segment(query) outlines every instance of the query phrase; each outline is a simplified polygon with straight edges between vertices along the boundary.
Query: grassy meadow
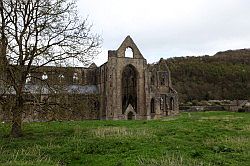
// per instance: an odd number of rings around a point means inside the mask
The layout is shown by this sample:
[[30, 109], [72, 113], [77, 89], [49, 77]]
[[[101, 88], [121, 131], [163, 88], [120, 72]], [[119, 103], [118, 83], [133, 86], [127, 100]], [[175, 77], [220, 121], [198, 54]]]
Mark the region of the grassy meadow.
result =
[[173, 166], [223, 165], [250, 166], [250, 113], [216, 112], [199, 112], [197, 113], [182, 113], [178, 116], [172, 117], [167, 117], [160, 120], [140, 121], [81, 121], [59, 122], [33, 123], [23, 123], [24, 136], [22, 138], [14, 139], [8, 137], [8, 133], [10, 129], [9, 124], [0, 124], [0, 165], [91, 165], [96, 166], [100, 165], [105, 166], [135, 166], [139, 165], [152, 166], [168, 165]]

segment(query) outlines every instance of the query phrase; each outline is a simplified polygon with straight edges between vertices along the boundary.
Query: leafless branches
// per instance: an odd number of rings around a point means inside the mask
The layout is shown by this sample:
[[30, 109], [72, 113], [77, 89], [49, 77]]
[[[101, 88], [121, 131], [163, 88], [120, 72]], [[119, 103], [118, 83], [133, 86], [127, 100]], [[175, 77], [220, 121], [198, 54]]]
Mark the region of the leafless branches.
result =
[[41, 67], [48, 65], [56, 65], [60, 64], [65, 66], [73, 63], [80, 63], [84, 65], [88, 64], [98, 52], [101, 40], [100, 36], [92, 33], [91, 30], [91, 25], [89, 25], [87, 19], [81, 19], [78, 15], [76, 8], [76, 4], [75, 0], [0, 0], [0, 61], [1, 73], [5, 73], [5, 81], [8, 85], [13, 87], [16, 93], [18, 108], [23, 105], [22, 95], [26, 80], [31, 72]]

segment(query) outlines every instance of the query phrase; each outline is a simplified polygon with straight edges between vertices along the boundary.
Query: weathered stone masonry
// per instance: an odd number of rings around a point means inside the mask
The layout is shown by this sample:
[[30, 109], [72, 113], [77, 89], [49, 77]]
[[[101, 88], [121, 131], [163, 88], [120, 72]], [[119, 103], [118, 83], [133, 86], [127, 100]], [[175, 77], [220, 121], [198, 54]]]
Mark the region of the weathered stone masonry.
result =
[[[32, 115], [24, 114], [24, 118], [33, 119], [35, 114], [37, 120], [53, 120], [64, 119], [68, 120], [73, 119], [122, 119], [155, 119], [166, 116], [177, 114], [179, 111], [177, 92], [173, 89], [171, 81], [171, 75], [169, 70], [165, 61], [161, 59], [157, 64], [147, 64], [147, 62], [129, 35], [128, 35], [117, 50], [108, 51], [108, 61], [99, 67], [93, 64], [88, 68], [76, 67], [45, 67], [41, 68], [36, 72], [30, 74], [39, 78], [46, 79], [49, 84], [54, 85], [61, 88], [61, 95], [57, 94], [53, 96], [46, 87], [42, 85], [35, 79], [28, 79], [26, 89], [39, 99], [39, 108], [31, 104], [28, 109]], [[54, 103], [65, 103], [63, 110], [55, 104], [49, 111], [45, 110], [41, 111], [44, 107]], [[126, 57], [125, 52], [129, 47], [133, 53], [133, 57]], [[1, 116], [6, 118], [7, 111]], [[53, 113], [53, 110], [61, 110], [57, 113]], [[40, 111], [36, 112], [37, 108]]]

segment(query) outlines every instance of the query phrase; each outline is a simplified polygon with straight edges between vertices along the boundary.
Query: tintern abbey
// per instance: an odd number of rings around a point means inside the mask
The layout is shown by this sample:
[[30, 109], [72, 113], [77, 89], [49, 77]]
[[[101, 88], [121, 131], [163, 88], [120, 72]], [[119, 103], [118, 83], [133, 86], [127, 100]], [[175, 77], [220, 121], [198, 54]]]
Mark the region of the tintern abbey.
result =
[[[108, 51], [108, 61], [98, 68], [94, 63], [87, 68], [79, 67], [59, 67], [45, 66], [30, 75], [40, 78], [47, 81], [49, 85], [58, 85], [55, 87], [61, 87], [61, 93], [50, 93], [49, 87], [40, 83], [34, 79], [27, 79], [26, 85], [27, 95], [27, 111], [24, 112], [23, 118], [29, 121], [32, 119], [39, 120], [57, 120], [103, 119], [110, 119], [117, 120], [122, 119], [126, 120], [135, 119], [157, 119], [166, 116], [179, 114], [178, 95], [176, 91], [172, 86], [171, 79], [171, 74], [165, 60], [162, 59], [158, 62], [154, 64], [148, 64], [138, 48], [130, 36], [127, 36], [118, 49]], [[8, 119], [9, 115], [7, 110], [11, 109], [7, 104], [0, 106], [0, 118], [4, 119]], [[134, 56], [126, 58], [125, 53], [128, 48], [132, 50]]]

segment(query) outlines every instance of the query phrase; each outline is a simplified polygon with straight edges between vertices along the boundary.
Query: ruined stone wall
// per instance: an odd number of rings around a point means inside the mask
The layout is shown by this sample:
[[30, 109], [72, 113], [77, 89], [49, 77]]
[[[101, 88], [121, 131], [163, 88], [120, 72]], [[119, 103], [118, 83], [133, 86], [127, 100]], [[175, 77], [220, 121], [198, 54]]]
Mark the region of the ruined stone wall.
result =
[[[165, 61], [162, 58], [158, 63], [149, 65], [129, 35], [122, 43], [118, 49], [113, 51], [108, 51], [108, 61], [99, 67], [92, 63], [88, 68], [76, 67], [63, 67], [47, 66], [37, 69], [30, 73], [25, 86], [28, 95], [26, 97], [27, 104], [23, 115], [24, 121], [40, 121], [63, 120], [98, 119], [156, 119], [165, 116], [177, 114], [179, 112], [178, 95], [172, 86], [171, 79], [171, 75]], [[0, 106], [0, 119], [9, 120], [11, 116], [11, 108], [7, 105]], [[131, 49], [133, 53], [133, 57], [127, 57], [125, 53], [127, 49]]]
[[[60, 96], [49, 96], [47, 101], [35, 102], [36, 101], [30, 102], [26, 102], [25, 107], [23, 113], [23, 121], [26, 122], [39, 121], [39, 122], [43, 121], [66, 120], [72, 120], [95, 119], [99, 119], [100, 114], [99, 113], [100, 102], [99, 99], [99, 95], [78, 95], [80, 94], [68, 95], [65, 94]], [[11, 112], [13, 104], [8, 102], [4, 104], [0, 104], [0, 121], [11, 122]]]
[[50, 85], [60, 84], [69, 85], [75, 84], [80, 85], [96, 85], [97, 83], [97, 78], [98, 76], [96, 72], [97, 67], [94, 64], [88, 68], [80, 67], [65, 67], [45, 66], [35, 70], [31, 73], [29, 73], [30, 78], [28, 80], [27, 78], [27, 83], [32, 84], [40, 84], [42, 79], [43, 80], [44, 80]]
[[148, 108], [148, 110], [152, 119], [156, 119], [165, 116], [178, 114], [179, 112], [178, 95], [177, 93], [172, 86], [171, 78], [171, 74], [169, 69], [167, 65], [163, 59], [162, 59], [157, 63], [148, 65], [149, 75], [149, 91], [150, 91], [149, 95], [150, 101], [150, 105]]
[[[111, 77], [109, 76], [108, 75], [108, 71], [107, 62], [96, 69], [97, 77], [97, 84], [99, 92], [100, 109], [100, 119], [106, 119], [107, 102], [107, 95], [108, 91], [107, 90], [107, 86], [109, 85], [107, 81], [108, 81], [108, 77]], [[111, 83], [112, 85], [112, 82]]]
[[[106, 112], [106, 119], [127, 119], [125, 111], [126, 108], [123, 108], [123, 103], [126, 103], [128, 99], [124, 96], [123, 91], [124, 85], [128, 80], [124, 80], [123, 77], [124, 71], [127, 67], [131, 68], [134, 74], [133, 78], [136, 83], [135, 91], [131, 97], [136, 105], [131, 104], [133, 105], [134, 112], [136, 112], [137, 119], [147, 119], [146, 98], [146, 90], [148, 85], [147, 80], [147, 74], [145, 71], [147, 68], [147, 64], [146, 59], [144, 59], [142, 55], [132, 39], [128, 36], [122, 43], [120, 47], [114, 51], [109, 51], [107, 66], [107, 74], [106, 95], [107, 99], [106, 104], [107, 105]], [[126, 57], [125, 52], [127, 48], [132, 49], [133, 57]]]
[[[173, 89], [171, 81], [171, 77], [170, 72], [167, 65], [163, 59], [156, 64], [148, 65], [146, 60], [141, 53], [129, 35], [122, 43], [120, 47], [116, 50], [110, 51], [108, 53], [108, 61], [105, 65], [107, 69], [106, 71], [107, 77], [105, 84], [105, 93], [103, 93], [103, 97], [108, 100], [104, 100], [103, 105], [106, 105], [106, 119], [129, 119], [127, 109], [123, 108], [125, 103], [127, 102], [127, 97], [134, 100], [129, 102], [131, 106], [129, 106], [131, 114], [135, 114], [136, 119], [150, 119], [159, 118], [164, 116], [178, 114], [179, 110], [178, 101], [178, 96], [177, 92]], [[134, 83], [136, 84], [136, 91], [132, 89], [125, 88], [128, 92], [124, 93], [124, 83], [125, 85], [130, 82], [129, 78], [135, 79]], [[124, 71], [126, 74], [126, 70], [131, 70], [132, 75], [124, 80]], [[125, 52], [127, 49], [131, 49], [133, 54], [132, 57], [126, 57]], [[153, 114], [151, 110], [152, 105], [151, 103], [152, 99], [154, 100], [153, 107]]]
[[[46, 66], [35, 70], [31, 73], [29, 73], [29, 78], [27, 78], [26, 82], [24, 98], [25, 102], [25, 108], [23, 112], [23, 121], [40, 121], [63, 120], [71, 120], [94, 119], [100, 119], [100, 100], [101, 98], [99, 94], [97, 85], [101, 82], [97, 66], [93, 64], [89, 68], [75, 67], [64, 67]], [[10, 101], [14, 101], [14, 91], [11, 91], [10, 94], [5, 94], [6, 101], [0, 104], [0, 121], [11, 121], [11, 110], [14, 103]]]

